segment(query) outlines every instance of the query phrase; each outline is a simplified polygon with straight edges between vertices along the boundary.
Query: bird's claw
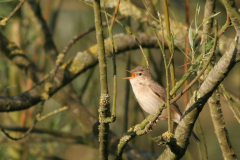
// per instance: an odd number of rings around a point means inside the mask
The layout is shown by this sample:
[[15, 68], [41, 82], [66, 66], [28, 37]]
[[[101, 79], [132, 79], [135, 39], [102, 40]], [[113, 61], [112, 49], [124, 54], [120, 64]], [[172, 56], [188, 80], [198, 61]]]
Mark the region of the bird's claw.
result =
[[151, 122], [153, 121], [149, 121], [149, 124], [145, 126], [146, 133], [147, 132], [152, 131], [153, 130], [152, 126], [155, 125], [156, 125], [157, 120], [155, 121]]
[[148, 132], [153, 130], [152, 127], [153, 126], [149, 124], [145, 126], [145, 130], [148, 134]]

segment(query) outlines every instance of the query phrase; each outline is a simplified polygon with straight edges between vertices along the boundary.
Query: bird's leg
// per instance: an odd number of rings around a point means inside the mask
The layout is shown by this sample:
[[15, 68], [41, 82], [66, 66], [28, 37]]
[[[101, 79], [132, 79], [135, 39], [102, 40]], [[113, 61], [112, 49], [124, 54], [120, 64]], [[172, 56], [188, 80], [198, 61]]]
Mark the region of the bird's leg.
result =
[[168, 118], [169, 117], [158, 117], [158, 120], [157, 118], [156, 122], [160, 120], [164, 120]]
[[145, 130], [148, 134], [148, 132], [153, 130], [152, 127], [152, 122], [150, 121], [148, 122], [150, 123], [145, 126]]

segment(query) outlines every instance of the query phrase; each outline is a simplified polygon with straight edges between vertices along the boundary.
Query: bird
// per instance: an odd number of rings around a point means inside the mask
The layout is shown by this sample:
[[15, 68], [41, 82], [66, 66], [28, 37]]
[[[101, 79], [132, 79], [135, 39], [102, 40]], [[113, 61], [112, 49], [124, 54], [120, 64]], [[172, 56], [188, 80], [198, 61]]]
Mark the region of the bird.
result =
[[[167, 101], [167, 97], [166, 90], [153, 79], [149, 70], [149, 69], [143, 66], [138, 66], [134, 69], [129, 71], [127, 70], [133, 76], [124, 78], [125, 79], [129, 79], [133, 90], [133, 92], [138, 102], [143, 109], [144, 110], [148, 113], [152, 115], [155, 115], [161, 105]], [[170, 105], [171, 109], [171, 116], [172, 120], [176, 123], [179, 123], [181, 119], [182, 114], [177, 104], [175, 102]], [[166, 107], [162, 112], [160, 116], [159, 115], [158, 120], [164, 120], [168, 118], [168, 112]], [[193, 131], [192, 133], [193, 137], [198, 141], [199, 141], [199, 139]]]

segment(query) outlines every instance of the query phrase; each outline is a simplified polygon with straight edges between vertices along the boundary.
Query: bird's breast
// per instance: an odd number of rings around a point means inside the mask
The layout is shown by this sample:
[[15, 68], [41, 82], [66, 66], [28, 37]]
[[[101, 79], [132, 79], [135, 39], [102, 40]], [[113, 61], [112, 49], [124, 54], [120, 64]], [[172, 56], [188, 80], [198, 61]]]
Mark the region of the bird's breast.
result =
[[133, 89], [133, 91], [137, 100], [142, 108], [147, 112], [152, 115], [154, 115], [157, 111], [161, 104], [161, 103], [158, 97], [154, 94], [149, 86], [143, 83], [141, 83], [134, 81], [130, 81]]

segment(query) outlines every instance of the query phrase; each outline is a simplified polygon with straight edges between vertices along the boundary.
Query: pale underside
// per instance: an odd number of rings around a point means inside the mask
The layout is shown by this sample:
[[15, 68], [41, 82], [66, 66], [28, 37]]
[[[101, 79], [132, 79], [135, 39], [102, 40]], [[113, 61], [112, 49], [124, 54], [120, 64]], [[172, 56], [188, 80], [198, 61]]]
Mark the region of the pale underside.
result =
[[[165, 103], [166, 99], [166, 93], [164, 89], [158, 84], [154, 81], [152, 81], [151, 85], [145, 84], [144, 86], [143, 84], [138, 82], [137, 78], [133, 78], [135, 79], [130, 79], [131, 84], [135, 95], [137, 100], [142, 108], [148, 113], [152, 115], [156, 114], [156, 113], [158, 109], [161, 105], [163, 103]], [[171, 107], [171, 117], [173, 121], [177, 123], [180, 121], [181, 113], [177, 106], [174, 104], [172, 104]], [[168, 118], [167, 108], [166, 110], [165, 108], [160, 116], [161, 121], [162, 120]], [[154, 83], [154, 89], [153, 87], [152, 83], [153, 85]]]

